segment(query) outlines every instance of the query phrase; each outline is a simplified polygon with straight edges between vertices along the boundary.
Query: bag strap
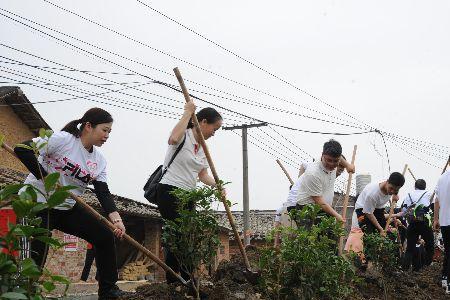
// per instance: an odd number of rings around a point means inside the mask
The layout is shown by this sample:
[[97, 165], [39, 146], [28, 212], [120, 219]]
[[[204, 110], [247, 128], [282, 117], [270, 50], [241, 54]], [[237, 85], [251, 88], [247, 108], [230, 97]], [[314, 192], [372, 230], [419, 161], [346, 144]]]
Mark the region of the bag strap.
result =
[[185, 133], [183, 140], [177, 148], [175, 152], [171, 158], [171, 159], [168, 164], [165, 168], [162, 175], [164, 175], [167, 171], [167, 170], [170, 166], [179, 152], [180, 152], [183, 147], [185, 143], [186, 138], [186, 134]]
[[420, 201], [424, 196], [427, 192], [428, 191], [425, 191], [416, 202], [413, 202], [411, 197], [409, 193], [408, 195], [411, 200], [411, 205], [408, 207], [411, 207], [416, 204], [420, 202]]

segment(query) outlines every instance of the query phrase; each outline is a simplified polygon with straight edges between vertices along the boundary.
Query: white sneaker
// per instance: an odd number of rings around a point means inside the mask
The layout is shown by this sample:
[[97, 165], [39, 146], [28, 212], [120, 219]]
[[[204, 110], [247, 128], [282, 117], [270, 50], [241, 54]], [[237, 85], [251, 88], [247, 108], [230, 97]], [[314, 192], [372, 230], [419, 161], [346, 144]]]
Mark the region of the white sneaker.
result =
[[447, 288], [448, 286], [447, 278], [446, 276], [442, 276], [441, 280], [442, 288]]

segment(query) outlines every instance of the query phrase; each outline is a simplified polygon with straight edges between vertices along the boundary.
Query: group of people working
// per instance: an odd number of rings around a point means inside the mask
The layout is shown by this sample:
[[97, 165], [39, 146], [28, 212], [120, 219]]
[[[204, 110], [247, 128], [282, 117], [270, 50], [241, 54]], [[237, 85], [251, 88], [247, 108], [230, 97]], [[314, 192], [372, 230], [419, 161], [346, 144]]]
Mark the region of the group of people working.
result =
[[[415, 181], [414, 189], [407, 194], [396, 213], [390, 216], [389, 209], [392, 202], [397, 203], [399, 199], [398, 194], [405, 182], [404, 176], [398, 172], [393, 172], [385, 181], [368, 183], [357, 197], [352, 218], [351, 232], [344, 250], [363, 253], [362, 235], [376, 232], [386, 237], [388, 231], [396, 232], [392, 235], [401, 245], [406, 239], [406, 249], [401, 258], [403, 270], [408, 270], [419, 271], [422, 267], [432, 264], [435, 249], [435, 245], [433, 229], [441, 231], [445, 251], [442, 272], [442, 287], [450, 294], [450, 283], [447, 279], [450, 274], [450, 171], [445, 171], [439, 179], [435, 192], [436, 197], [433, 201], [434, 193], [427, 192], [425, 180], [419, 179]], [[340, 176], [345, 169], [349, 172], [355, 172], [355, 167], [347, 162], [342, 154], [342, 149], [338, 141], [330, 140], [324, 144], [320, 161], [301, 164], [299, 176], [290, 188], [287, 199], [277, 211], [275, 218], [275, 227], [284, 226], [303, 226], [296, 220], [291, 220], [289, 212], [293, 209], [300, 209], [309, 204], [318, 204], [323, 212], [335, 218], [339, 222], [346, 222], [342, 217], [332, 206], [334, 194], [334, 185], [336, 177]], [[280, 239], [276, 234], [274, 247], [279, 247]], [[430, 218], [434, 210], [434, 221]]]
[[[115, 247], [115, 238], [121, 238], [126, 231], [124, 224], [110, 193], [107, 182], [106, 159], [97, 149], [109, 140], [114, 118], [106, 111], [99, 108], [91, 108], [81, 118], [71, 121], [60, 131], [55, 133], [49, 138], [36, 138], [23, 144], [47, 142], [46, 146], [40, 149], [37, 159], [32, 150], [17, 146], [14, 151], [30, 172], [25, 182], [41, 189], [45, 188], [41, 179], [50, 173], [60, 172], [60, 185], [70, 185], [78, 187], [71, 192], [80, 196], [91, 184], [104, 212], [115, 227], [114, 233], [76, 204], [74, 200], [69, 198], [62, 205], [40, 213], [44, 225], [80, 237], [93, 245], [98, 272], [96, 277], [99, 283], [98, 299], [115, 299], [127, 294], [116, 286], [118, 278]], [[178, 217], [178, 199], [171, 194], [174, 189], [179, 188], [188, 190], [196, 187], [197, 179], [209, 186], [216, 186], [214, 178], [208, 174], [208, 163], [197, 132], [193, 127], [191, 117], [196, 108], [191, 100], [185, 104], [183, 115], [170, 132], [164, 166], [168, 165], [175, 152], [180, 146], [180, 150], [157, 187], [157, 204], [162, 217], [168, 220], [173, 220]], [[291, 209], [302, 209], [305, 205], [318, 204], [322, 212], [335, 218], [340, 222], [347, 222], [333, 207], [334, 187], [335, 181], [344, 171], [355, 172], [355, 166], [347, 162], [343, 155], [340, 143], [331, 139], [325, 143], [319, 161], [302, 164], [299, 177], [290, 189], [288, 199], [277, 212], [276, 226], [292, 226], [288, 213]], [[385, 235], [387, 213], [385, 207], [389, 202], [398, 200], [397, 194], [405, 182], [404, 175], [394, 171], [385, 181], [368, 184], [358, 197], [355, 206], [355, 223], [352, 227], [357, 226], [364, 232], [378, 232]], [[405, 258], [405, 266], [409, 268], [419, 236], [424, 240], [427, 255], [425, 264], [431, 263], [434, 246], [432, 228], [426, 216], [430, 208], [430, 193], [426, 192], [426, 184], [424, 180], [416, 180], [415, 190], [409, 193], [403, 203], [402, 210], [392, 217], [408, 219], [406, 235], [407, 243]], [[434, 229], [440, 227], [444, 242], [445, 254], [442, 283], [450, 294], [447, 284], [450, 268], [448, 261], [450, 251], [450, 171], [446, 171], [440, 179], [436, 191], [436, 197], [434, 205]], [[196, 113], [204, 139], [210, 139], [222, 125], [222, 116], [214, 108], [205, 108]], [[165, 263], [188, 281], [189, 276], [181, 270], [177, 260], [169, 248], [165, 247]], [[45, 261], [45, 245], [36, 239], [31, 246], [32, 258], [39, 264]], [[167, 283], [178, 280], [167, 272]], [[46, 200], [42, 197], [38, 197], [39, 203]], [[275, 238], [275, 244], [279, 243], [279, 238]]]

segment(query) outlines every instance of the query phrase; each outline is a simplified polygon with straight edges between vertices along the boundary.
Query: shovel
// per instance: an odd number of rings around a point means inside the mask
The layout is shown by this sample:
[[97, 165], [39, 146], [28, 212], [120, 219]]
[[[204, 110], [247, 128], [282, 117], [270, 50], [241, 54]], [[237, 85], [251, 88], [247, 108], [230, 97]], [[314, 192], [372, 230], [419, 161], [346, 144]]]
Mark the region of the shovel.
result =
[[[352, 177], [353, 177], [353, 173], [349, 173], [348, 176], [347, 186], [342, 208], [342, 217], [345, 222], [346, 219], [346, 215], [351, 187]], [[343, 241], [344, 237], [342, 236], [339, 238], [338, 251], [339, 256], [342, 256], [343, 250]], [[352, 157], [351, 164], [354, 165], [357, 148], [357, 145], [354, 145], [354, 147]], [[345, 224], [345, 223], [341, 224], [344, 228]]]
[[[165, 270], [175, 277], [185, 286], [192, 289], [192, 282], [184, 280], [181, 276], [168, 266], [162, 261], [153, 253], [131, 237], [127, 234], [124, 234], [123, 237], [126, 241], [152, 260]], [[70, 193], [70, 197], [73, 199], [90, 214], [95, 218], [105, 225], [113, 232], [116, 228], [113, 224], [85, 202], [85, 201], [78, 196]], [[17, 157], [13, 149], [8, 145], [2, 142], [1, 146], [8, 152], [14, 156]]]
[[[252, 271], [245, 249], [243, 245], [235, 224], [234, 219], [232, 215], [226, 199], [224, 195], [222, 194], [221, 199], [226, 211], [227, 216], [233, 231], [236, 240], [245, 263], [246, 271], [244, 274], [247, 280], [252, 284], [256, 284], [258, 279], [260, 275], [260, 271]], [[210, 168], [218, 188], [222, 192], [222, 189], [219, 178], [206, 143], [203, 135], [200, 129], [198, 120], [194, 112], [191, 118], [198, 136], [200, 137], [200, 143], [204, 151]], [[184, 97], [187, 102], [191, 101], [189, 93], [185, 85], [184, 81], [178, 68], [174, 68], [174, 72], [176, 76], [182, 90]]]
[[278, 158], [276, 161], [288, 179], [291, 185], [295, 184], [294, 183], [294, 182], [291, 177], [287, 171], [284, 166]]

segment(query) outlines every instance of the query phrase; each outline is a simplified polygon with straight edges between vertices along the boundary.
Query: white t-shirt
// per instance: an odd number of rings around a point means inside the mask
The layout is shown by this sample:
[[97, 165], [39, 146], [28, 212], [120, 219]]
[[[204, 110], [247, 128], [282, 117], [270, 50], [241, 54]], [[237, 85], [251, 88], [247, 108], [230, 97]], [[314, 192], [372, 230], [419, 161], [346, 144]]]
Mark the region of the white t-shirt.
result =
[[[287, 207], [295, 206], [297, 204], [297, 200], [298, 192], [302, 178], [303, 174], [295, 181], [295, 182], [291, 189], [290, 189], [286, 202], [282, 204], [285, 205]], [[304, 169], [306, 171], [308, 167], [309, 163], [303, 162], [301, 165]]]
[[[413, 204], [417, 207], [422, 204], [425, 208], [426, 207], [430, 206], [430, 199], [431, 195], [429, 191], [423, 190], [415, 190], [411, 192], [404, 198], [402, 205], [403, 206], [407, 206], [402, 210], [405, 210]], [[410, 199], [409, 195], [410, 196], [412, 197]]]
[[[175, 158], [162, 179], [161, 179], [160, 183], [170, 185], [187, 190], [194, 189], [196, 186], [198, 175], [201, 170], [209, 167], [203, 148], [196, 142], [192, 129], [186, 129], [186, 139], [183, 147]], [[174, 153], [183, 140], [184, 136], [176, 145], [169, 145], [164, 162], [164, 167], [167, 166]]]
[[437, 197], [436, 201], [439, 201], [439, 222], [441, 226], [450, 226], [450, 170], [448, 170], [439, 178], [438, 183], [436, 189], [436, 197]]
[[[39, 150], [40, 154], [37, 160], [48, 173], [60, 172], [60, 176], [59, 183], [64, 186], [71, 185], [79, 187], [70, 191], [76, 195], [81, 195], [93, 180], [107, 182], [106, 166], [107, 164], [105, 159], [94, 145], [92, 152], [87, 151], [82, 144], [80, 139], [69, 133], [62, 131], [54, 133], [49, 139], [35, 138], [32, 140], [38, 144], [48, 141], [47, 145]], [[45, 191], [43, 182], [30, 173], [27, 177], [24, 183], [33, 185], [42, 191]], [[75, 199], [67, 198], [64, 203], [54, 208], [63, 210], [69, 209], [75, 205]], [[45, 202], [45, 198], [38, 194], [37, 202]]]
[[355, 204], [355, 210], [361, 208], [363, 209], [363, 213], [373, 214], [374, 210], [384, 208], [389, 201], [391, 196], [390, 195], [386, 195], [382, 192], [380, 188], [379, 183], [369, 183], [363, 190], [359, 196]]
[[297, 198], [297, 203], [300, 205], [312, 204], [316, 202], [311, 198], [314, 196], [321, 196], [324, 198], [325, 202], [331, 205], [333, 200], [334, 190], [334, 185], [336, 177], [336, 169], [332, 171], [329, 171], [325, 169], [321, 161], [317, 161], [308, 165], [308, 167], [304, 174], [299, 186]]

